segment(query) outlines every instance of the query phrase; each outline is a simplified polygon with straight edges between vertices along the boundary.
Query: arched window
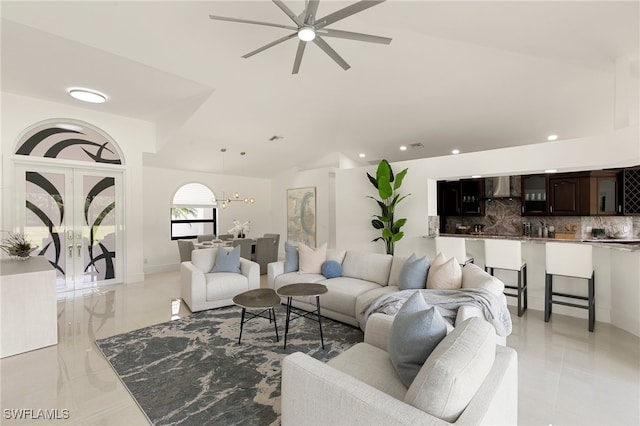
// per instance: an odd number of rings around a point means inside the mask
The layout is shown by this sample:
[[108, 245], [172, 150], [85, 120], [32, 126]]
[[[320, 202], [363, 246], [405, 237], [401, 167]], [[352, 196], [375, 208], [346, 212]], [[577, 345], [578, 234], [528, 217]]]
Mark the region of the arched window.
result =
[[217, 234], [217, 220], [216, 199], [214, 193], [205, 185], [198, 183], [190, 183], [182, 186], [177, 190], [173, 198], [171, 208], [171, 240], [181, 239], [194, 238], [201, 235]]

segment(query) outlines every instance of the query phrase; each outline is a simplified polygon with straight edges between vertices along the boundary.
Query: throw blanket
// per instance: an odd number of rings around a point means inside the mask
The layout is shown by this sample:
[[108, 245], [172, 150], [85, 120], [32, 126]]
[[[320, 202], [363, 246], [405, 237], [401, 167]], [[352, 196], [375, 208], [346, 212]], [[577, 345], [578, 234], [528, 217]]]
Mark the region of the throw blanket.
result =
[[384, 295], [375, 300], [364, 313], [364, 325], [370, 315], [378, 312], [390, 315], [395, 315], [410, 296], [416, 291], [420, 291], [428, 304], [436, 307], [443, 318], [454, 326], [458, 308], [464, 305], [470, 305], [479, 308], [483, 313], [486, 320], [493, 325], [498, 336], [508, 336], [512, 330], [511, 317], [506, 305], [499, 300], [497, 296], [485, 289], [479, 288], [468, 288], [470, 289], [444, 290], [423, 289], [419, 290], [404, 290]]

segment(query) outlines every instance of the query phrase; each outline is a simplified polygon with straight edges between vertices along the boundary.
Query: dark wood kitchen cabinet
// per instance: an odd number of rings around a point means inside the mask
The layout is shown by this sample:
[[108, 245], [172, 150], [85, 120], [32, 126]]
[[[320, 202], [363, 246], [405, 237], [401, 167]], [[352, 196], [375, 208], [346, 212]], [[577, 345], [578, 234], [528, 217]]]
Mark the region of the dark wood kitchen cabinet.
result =
[[460, 186], [458, 181], [452, 182], [442, 181], [438, 183], [438, 214], [441, 216], [456, 216], [460, 215], [460, 202], [461, 198], [460, 193]]
[[588, 216], [615, 215], [619, 213], [621, 209], [619, 201], [618, 180], [617, 171], [590, 171], [553, 175], [548, 178], [549, 198], [549, 211], [550, 215]]
[[581, 191], [588, 190], [583, 183], [584, 178], [573, 174], [554, 175], [548, 179], [549, 197], [549, 215], [581, 215], [588, 214], [584, 205], [585, 199], [585, 195], [588, 199], [588, 193], [584, 195]]
[[521, 177], [522, 211], [523, 216], [536, 216], [548, 215], [547, 192], [547, 176], [542, 174], [536, 175], [524, 175]]
[[458, 181], [444, 181], [438, 182], [438, 214], [441, 216], [480, 216], [484, 215], [484, 179], [466, 179]]
[[591, 173], [589, 180], [589, 215], [614, 215], [622, 213], [622, 207], [619, 195], [619, 173], [616, 171], [596, 171]]

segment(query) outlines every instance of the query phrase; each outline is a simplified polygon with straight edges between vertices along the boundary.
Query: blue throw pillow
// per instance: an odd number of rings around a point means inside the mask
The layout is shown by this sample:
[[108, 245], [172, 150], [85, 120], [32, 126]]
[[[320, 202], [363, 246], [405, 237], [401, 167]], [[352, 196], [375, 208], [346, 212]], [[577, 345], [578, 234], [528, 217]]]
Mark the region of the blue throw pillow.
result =
[[299, 267], [299, 257], [297, 247], [287, 241], [285, 243], [285, 254], [284, 273], [286, 273], [298, 271]]
[[427, 257], [417, 258], [413, 253], [405, 263], [400, 273], [399, 280], [399, 290], [414, 289], [421, 289], [425, 288], [428, 271], [430, 267], [430, 261]]
[[395, 317], [391, 327], [389, 338], [389, 354], [392, 363], [402, 382], [409, 387], [419, 372], [429, 355], [446, 335], [446, 325], [445, 321], [435, 307], [429, 307], [419, 289], [406, 301]]
[[233, 250], [229, 251], [222, 247], [219, 248], [217, 252], [215, 264], [212, 272], [222, 272], [241, 273], [240, 264], [240, 253], [241, 247], [237, 245]]
[[326, 261], [322, 264], [321, 271], [322, 275], [328, 279], [333, 278], [340, 277], [342, 274], [342, 269], [341, 264], [336, 261], [330, 260]]

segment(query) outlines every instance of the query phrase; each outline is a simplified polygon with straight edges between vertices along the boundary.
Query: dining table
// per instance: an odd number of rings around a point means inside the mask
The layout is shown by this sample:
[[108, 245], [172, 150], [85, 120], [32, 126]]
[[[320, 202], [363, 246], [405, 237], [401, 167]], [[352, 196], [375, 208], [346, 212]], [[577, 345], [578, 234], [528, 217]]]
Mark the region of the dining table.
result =
[[[214, 240], [194, 243], [194, 248], [199, 249], [203, 249], [215, 247], [232, 247], [235, 239], [226, 240], [216, 239], [212, 239]], [[252, 239], [252, 251], [254, 253], [257, 239]]]

